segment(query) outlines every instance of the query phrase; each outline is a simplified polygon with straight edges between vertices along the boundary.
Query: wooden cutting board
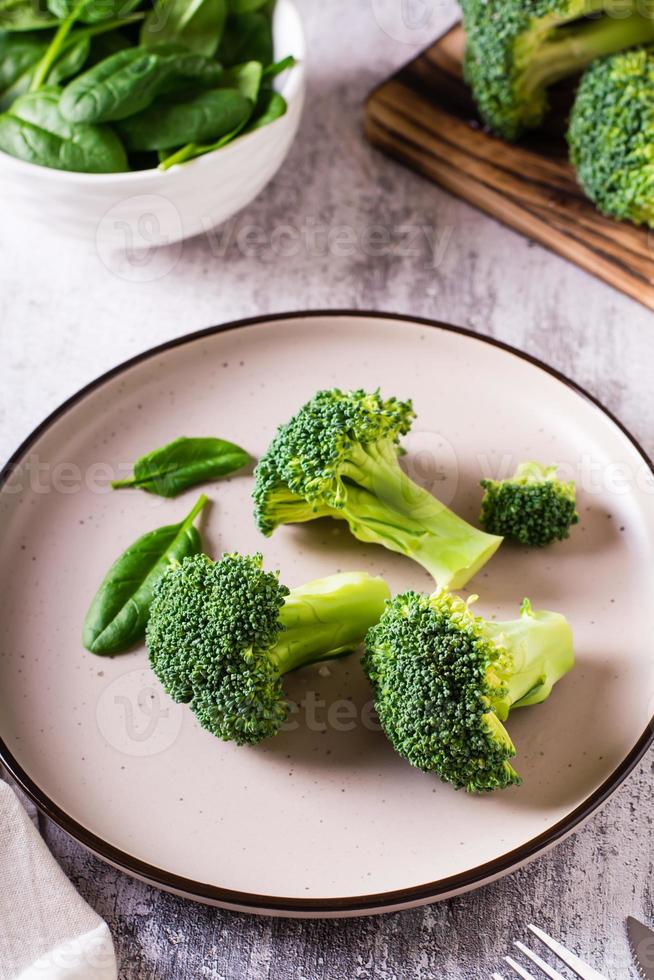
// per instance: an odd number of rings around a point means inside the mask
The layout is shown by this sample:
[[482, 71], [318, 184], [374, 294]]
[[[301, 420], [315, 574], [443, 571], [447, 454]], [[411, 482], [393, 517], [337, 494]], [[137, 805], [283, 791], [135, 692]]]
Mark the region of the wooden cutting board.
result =
[[376, 146], [494, 217], [563, 256], [654, 310], [654, 231], [603, 217], [581, 193], [566, 155], [565, 128], [573, 91], [571, 86], [559, 87], [552, 92], [552, 111], [544, 128], [513, 146], [484, 131], [461, 73], [465, 37], [461, 26], [456, 26], [369, 96], [365, 112], [365, 134]]

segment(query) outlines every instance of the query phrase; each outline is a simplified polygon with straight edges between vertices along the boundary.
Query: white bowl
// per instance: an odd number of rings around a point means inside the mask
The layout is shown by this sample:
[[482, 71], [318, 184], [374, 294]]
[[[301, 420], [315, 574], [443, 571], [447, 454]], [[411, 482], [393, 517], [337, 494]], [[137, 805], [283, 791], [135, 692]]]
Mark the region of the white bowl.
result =
[[283, 162], [298, 129], [304, 98], [304, 68], [305, 42], [300, 17], [292, 0], [278, 0], [273, 23], [275, 57], [293, 54], [299, 62], [281, 77], [279, 90], [289, 104], [286, 114], [268, 126], [253, 132], [214, 152], [164, 172], [153, 170], [114, 174], [87, 174], [55, 170], [27, 163], [0, 152], [0, 194], [5, 215], [47, 226], [50, 231], [83, 241], [96, 241], [99, 248], [142, 248], [173, 243], [216, 227], [251, 202], [272, 178]]

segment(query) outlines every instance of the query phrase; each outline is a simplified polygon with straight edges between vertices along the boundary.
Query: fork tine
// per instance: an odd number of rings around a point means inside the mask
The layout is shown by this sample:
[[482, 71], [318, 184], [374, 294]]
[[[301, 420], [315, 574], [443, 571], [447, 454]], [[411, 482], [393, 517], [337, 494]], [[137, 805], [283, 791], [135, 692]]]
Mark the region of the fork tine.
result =
[[606, 978], [568, 950], [562, 945], [533, 924], [529, 924], [528, 928], [535, 935], [583, 980], [606, 980]]
[[537, 966], [541, 969], [544, 974], [552, 980], [565, 980], [565, 978], [556, 970], [548, 964], [521, 942], [516, 941], [515, 946]]
[[506, 963], [510, 966], [512, 970], [525, 980], [536, 980], [536, 978], [513, 959], [508, 956], [504, 958]]

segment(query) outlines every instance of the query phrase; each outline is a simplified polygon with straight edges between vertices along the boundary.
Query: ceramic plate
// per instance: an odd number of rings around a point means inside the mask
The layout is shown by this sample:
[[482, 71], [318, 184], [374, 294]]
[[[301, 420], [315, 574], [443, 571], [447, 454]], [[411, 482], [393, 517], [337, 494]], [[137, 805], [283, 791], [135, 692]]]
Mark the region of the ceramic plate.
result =
[[[206, 331], [144, 354], [109, 373], [68, 402], [33, 434], [4, 472], [0, 506], [0, 731], [2, 758], [40, 807], [92, 851], [131, 874], [187, 896], [233, 908], [296, 915], [351, 914], [403, 907], [452, 895], [493, 879], [532, 858], [579, 825], [622, 781], [651, 741], [653, 667], [650, 610], [642, 598], [654, 594], [654, 482], [650, 465], [631, 437], [591, 398], [543, 366], [495, 342], [441, 325], [379, 315], [323, 313], [266, 318]], [[287, 694], [298, 705], [285, 732], [255, 748], [224, 744], [199, 728], [188, 709], [169, 702], [150, 673], [144, 648], [112, 659], [94, 657], [80, 646], [81, 624], [90, 599], [112, 560], [141, 533], [185, 516], [198, 493], [167, 501], [136, 491], [111, 492], [107, 480], [126, 471], [135, 457], [180, 435], [219, 435], [261, 455], [276, 428], [318, 389], [330, 386], [375, 388], [413, 399], [418, 416], [404, 462], [412, 475], [469, 519], [477, 519], [482, 475], [506, 475], [523, 458], [557, 462], [578, 481], [581, 522], [568, 541], [538, 552], [505, 545], [472, 583], [482, 613], [512, 617], [525, 594], [539, 607], [561, 610], [574, 628], [578, 665], [544, 705], [517, 713], [509, 720], [525, 785], [486, 797], [468, 796], [411, 767], [394, 754], [370, 714], [370, 692], [355, 657], [302, 671], [288, 679]], [[364, 569], [386, 576], [393, 590], [431, 587], [427, 575], [406, 559], [354, 541], [340, 522], [322, 521], [280, 530], [265, 540], [252, 524], [249, 475], [211, 485], [212, 508], [203, 521], [207, 551], [260, 551], [290, 586], [339, 569]]]

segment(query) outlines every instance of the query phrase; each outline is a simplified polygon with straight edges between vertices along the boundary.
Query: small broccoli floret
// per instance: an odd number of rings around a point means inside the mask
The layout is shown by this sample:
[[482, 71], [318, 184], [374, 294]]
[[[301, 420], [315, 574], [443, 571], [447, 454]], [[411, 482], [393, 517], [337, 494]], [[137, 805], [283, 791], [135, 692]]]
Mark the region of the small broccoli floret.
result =
[[617, 17], [610, 14], [589, 19], [590, 15], [612, 10], [611, 0], [462, 0], [467, 43], [465, 58], [465, 73], [484, 121], [497, 133], [511, 140], [516, 139], [523, 129], [540, 125], [548, 109], [547, 88], [556, 82], [583, 70], [595, 59], [654, 39], [654, 21], [637, 13]]
[[347, 521], [351, 532], [361, 541], [380, 544], [418, 562], [433, 575], [440, 587], [461, 588], [497, 550], [502, 540], [470, 526], [408, 477], [399, 464], [399, 438], [409, 432], [415, 415], [410, 401], [402, 402], [395, 398], [383, 399], [378, 392], [370, 394], [360, 390], [347, 393], [334, 389], [318, 392], [287, 424], [282, 426], [255, 470], [255, 517], [260, 530], [268, 535], [280, 524], [302, 522], [326, 516]]
[[579, 87], [571, 116], [568, 137], [572, 162], [576, 169], [578, 179], [585, 192], [604, 214], [654, 227], [654, 48], [640, 48], [597, 62], [585, 74]]
[[569, 528], [580, 520], [576, 508], [576, 493], [574, 481], [564, 482], [558, 479], [556, 466], [545, 466], [536, 462], [521, 463], [512, 478], [498, 481], [487, 479], [480, 481], [484, 491], [480, 520], [487, 531], [509, 537], [527, 546], [543, 546], [569, 537]]
[[225, 555], [217, 562], [199, 554], [171, 567], [156, 587], [146, 637], [151, 666], [168, 694], [179, 702], [188, 703], [203, 727], [219, 737], [240, 744], [257, 742], [278, 732], [288, 712], [281, 679], [284, 674], [299, 667], [353, 650], [380, 615], [389, 593], [384, 580], [361, 573], [343, 573], [318, 580], [292, 590], [280, 584], [277, 575], [262, 570], [262, 556]]
[[379, 623], [367, 633], [363, 665], [371, 683], [380, 724], [396, 751], [418, 769], [436, 773], [444, 780], [472, 792], [490, 791], [522, 782], [509, 760], [515, 755], [515, 747], [503, 724], [513, 708], [541, 703], [548, 697], [554, 684], [574, 665], [571, 629], [562, 614], [534, 611], [525, 599], [519, 620], [493, 623], [474, 615], [462, 599], [446, 592], [428, 596], [408, 591], [388, 603]]

